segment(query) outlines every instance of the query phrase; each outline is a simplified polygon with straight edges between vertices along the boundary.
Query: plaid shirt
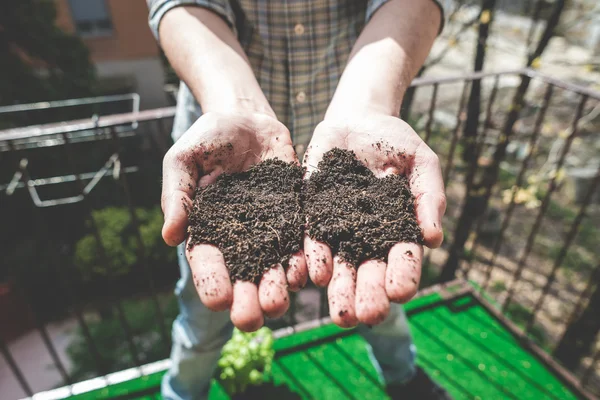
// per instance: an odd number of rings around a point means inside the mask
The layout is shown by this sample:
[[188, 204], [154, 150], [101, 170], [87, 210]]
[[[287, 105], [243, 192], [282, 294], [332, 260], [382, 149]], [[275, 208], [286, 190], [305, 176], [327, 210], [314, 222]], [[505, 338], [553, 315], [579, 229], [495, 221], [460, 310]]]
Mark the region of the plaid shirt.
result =
[[[163, 15], [172, 8], [183, 5], [195, 5], [211, 10], [223, 18], [235, 32], [249, 60], [257, 79], [279, 120], [288, 127], [296, 144], [305, 145], [309, 142], [314, 128], [322, 119], [333, 95], [355, 41], [365, 25], [377, 10], [387, 0], [287, 0], [275, 1], [253, 0], [147, 0], [150, 11], [150, 27], [158, 40], [158, 26]], [[187, 86], [182, 81], [178, 95], [178, 107], [174, 125], [173, 134], [175, 140], [189, 128], [201, 114], [200, 108]], [[451, 0], [431, 0], [437, 3], [447, 17]]]

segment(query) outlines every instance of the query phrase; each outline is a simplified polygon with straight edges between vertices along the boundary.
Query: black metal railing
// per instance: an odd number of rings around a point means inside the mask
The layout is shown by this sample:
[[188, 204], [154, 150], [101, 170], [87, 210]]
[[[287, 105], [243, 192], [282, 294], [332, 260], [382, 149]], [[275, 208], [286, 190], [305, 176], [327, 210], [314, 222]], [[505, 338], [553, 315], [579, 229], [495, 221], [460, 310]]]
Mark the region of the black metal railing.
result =
[[[600, 105], [600, 93], [525, 69], [498, 73], [477, 73], [451, 78], [422, 78], [415, 80], [411, 111], [407, 119], [441, 158], [449, 205], [445, 221], [446, 242], [440, 249], [425, 252], [422, 287], [459, 277], [470, 280], [484, 294], [521, 327], [524, 334], [550, 352], [557, 348], [570, 348], [568, 327], [581, 322], [599, 296], [600, 261], [591, 247], [600, 227], [597, 195], [600, 184], [600, 167], [592, 177], [586, 177], [584, 194], [579, 199], [569, 195], [574, 179], [568, 178], [569, 170], [580, 166], [587, 141], [594, 141], [593, 114]], [[139, 351], [144, 348], [124, 303], [137, 296], [151, 300], [158, 344], [166, 357], [170, 345], [169, 322], [162, 293], [170, 290], [176, 278], [176, 268], [157, 268], [154, 254], [140, 221], [139, 208], [158, 205], [160, 162], [170, 143], [169, 131], [175, 109], [166, 108], [85, 120], [0, 131], [0, 211], [7, 222], [0, 231], [3, 243], [12, 243], [16, 223], [18, 234], [35, 237], [36, 252], [44, 256], [60, 308], [74, 317], [93, 364], [94, 375], [103, 376], [117, 368], [106, 360], [91, 325], [99, 315], [107, 314], [119, 325], [130, 365], [139, 367], [150, 359]], [[49, 294], [30, 274], [20, 278], [18, 270], [3, 277], [30, 302], [32, 325], [38, 332], [66, 386], [78, 380], [59, 356], [47, 327], [53, 314], [40, 296]], [[124, 208], [128, 217], [127, 239], [134, 250], [129, 273], [115, 273], [113, 250], [96, 211], [107, 205]], [[595, 334], [586, 333], [587, 348], [580, 347], [577, 361], [558, 357], [578, 378], [578, 385], [590, 391], [599, 391], [597, 326]], [[307, 288], [316, 294], [309, 301], [293, 293], [289, 314], [272, 325], [280, 328], [308, 319], [325, 317], [328, 313], [326, 295], [315, 288]], [[106, 287], [104, 291], [81, 277], [74, 258], [73, 236], [66, 227], [74, 223], [76, 232], [89, 234], [94, 251], [94, 268], [104, 271], [96, 280]], [[27, 396], [38, 390], [12, 354], [6, 339], [0, 338], [0, 351]], [[481, 84], [480, 106], [483, 111], [475, 132], [465, 132], [469, 91], [474, 80]], [[567, 260], [582, 260], [574, 269], [564, 265]], [[597, 154], [587, 162], [600, 165]]]

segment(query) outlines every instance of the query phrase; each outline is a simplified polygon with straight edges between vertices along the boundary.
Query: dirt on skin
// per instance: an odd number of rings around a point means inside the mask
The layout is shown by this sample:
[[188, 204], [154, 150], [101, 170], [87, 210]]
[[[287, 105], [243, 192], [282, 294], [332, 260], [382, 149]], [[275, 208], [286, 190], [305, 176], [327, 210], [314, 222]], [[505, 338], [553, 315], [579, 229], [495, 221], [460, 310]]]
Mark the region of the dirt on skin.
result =
[[423, 243], [423, 236], [415, 218], [414, 198], [410, 190], [407, 177], [400, 175], [391, 175], [379, 179], [363, 164], [357, 158], [354, 152], [336, 148], [325, 153], [322, 160], [305, 184], [303, 195], [304, 201], [304, 209], [307, 219], [306, 231], [311, 238], [325, 243], [343, 260], [356, 267], [366, 260], [376, 259], [386, 261], [391, 247], [398, 242]]
[[261, 162], [244, 172], [220, 175], [214, 184], [196, 190], [192, 209], [189, 213], [189, 220], [190, 248], [198, 244], [212, 244], [219, 248], [223, 255], [233, 283], [238, 280], [258, 283], [266, 270], [278, 264], [287, 267], [291, 255], [299, 251], [302, 245], [304, 218], [300, 202], [303, 169], [299, 166], [276, 159]]

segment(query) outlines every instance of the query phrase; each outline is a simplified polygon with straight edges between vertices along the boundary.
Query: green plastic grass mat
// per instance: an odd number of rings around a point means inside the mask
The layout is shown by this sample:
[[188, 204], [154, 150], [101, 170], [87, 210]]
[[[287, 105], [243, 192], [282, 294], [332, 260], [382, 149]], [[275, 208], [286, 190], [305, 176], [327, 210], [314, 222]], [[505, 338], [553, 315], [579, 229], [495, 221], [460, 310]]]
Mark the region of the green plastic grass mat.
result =
[[[406, 305], [414, 340], [418, 350], [417, 363], [423, 368], [456, 399], [578, 399], [567, 387], [533, 355], [520, 346], [519, 342], [470, 294], [444, 304], [439, 294], [434, 293], [414, 300]], [[272, 383], [262, 398], [309, 399], [386, 399], [385, 391], [367, 353], [364, 340], [355, 330], [343, 330], [331, 324], [275, 340], [275, 347], [277, 351], [271, 378]], [[161, 373], [152, 375], [73, 397], [73, 399], [158, 399]], [[210, 400], [225, 400], [229, 398], [217, 381], [212, 384]]]

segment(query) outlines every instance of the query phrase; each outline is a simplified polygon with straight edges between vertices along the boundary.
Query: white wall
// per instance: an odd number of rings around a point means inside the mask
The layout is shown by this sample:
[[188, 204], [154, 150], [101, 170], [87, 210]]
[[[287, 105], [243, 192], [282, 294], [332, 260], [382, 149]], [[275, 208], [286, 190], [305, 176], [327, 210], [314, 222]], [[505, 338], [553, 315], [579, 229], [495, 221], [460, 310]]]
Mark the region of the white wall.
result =
[[118, 77], [128, 77], [135, 82], [135, 86], [134, 90], [140, 95], [140, 109], [148, 109], [168, 106], [167, 97], [164, 91], [164, 76], [162, 64], [159, 57], [154, 58], [133, 60], [111, 61], [96, 63], [97, 74], [99, 78]]

